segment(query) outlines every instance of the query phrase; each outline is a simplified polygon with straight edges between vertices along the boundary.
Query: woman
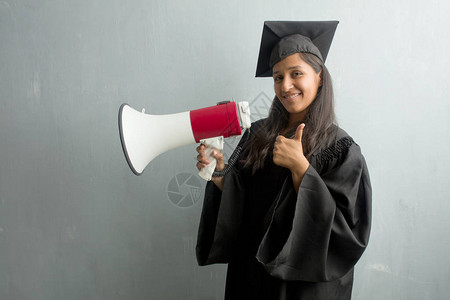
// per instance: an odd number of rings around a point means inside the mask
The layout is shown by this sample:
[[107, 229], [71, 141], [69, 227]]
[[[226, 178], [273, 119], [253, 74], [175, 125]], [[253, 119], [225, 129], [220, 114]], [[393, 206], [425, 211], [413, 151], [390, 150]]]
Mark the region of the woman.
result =
[[[265, 22], [257, 75], [271, 74], [274, 80], [275, 97], [267, 119], [255, 122], [238, 145], [240, 160], [226, 176], [218, 172], [206, 188], [197, 244], [197, 258], [200, 265], [215, 263], [228, 263], [225, 299], [340, 299], [350, 299], [353, 280], [353, 268], [367, 246], [370, 231], [371, 211], [371, 188], [367, 168], [359, 147], [347, 133], [335, 125], [331, 79], [324, 63], [337, 22]], [[204, 152], [204, 145], [197, 147], [198, 170], [209, 163]], [[225, 168], [223, 156], [218, 150], [213, 154], [217, 161], [217, 172]]]

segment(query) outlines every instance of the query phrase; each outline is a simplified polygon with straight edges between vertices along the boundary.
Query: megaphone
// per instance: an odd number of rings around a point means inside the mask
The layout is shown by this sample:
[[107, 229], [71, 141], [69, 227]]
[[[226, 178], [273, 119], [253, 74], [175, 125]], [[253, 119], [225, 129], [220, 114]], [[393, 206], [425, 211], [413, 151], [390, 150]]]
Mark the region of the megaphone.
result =
[[[140, 112], [132, 108], [127, 103], [122, 104], [119, 110], [119, 127], [121, 143], [128, 165], [134, 174], [141, 175], [148, 164], [158, 155], [175, 148], [196, 143], [205, 143], [207, 147], [223, 148], [223, 139], [232, 136], [241, 135], [243, 129], [251, 128], [249, 102], [226, 102], [218, 103], [217, 105], [195, 110], [172, 114], [162, 115], [156, 115], [146, 114], [144, 109]], [[209, 181], [216, 165], [210, 163], [204, 174], [199, 175]]]

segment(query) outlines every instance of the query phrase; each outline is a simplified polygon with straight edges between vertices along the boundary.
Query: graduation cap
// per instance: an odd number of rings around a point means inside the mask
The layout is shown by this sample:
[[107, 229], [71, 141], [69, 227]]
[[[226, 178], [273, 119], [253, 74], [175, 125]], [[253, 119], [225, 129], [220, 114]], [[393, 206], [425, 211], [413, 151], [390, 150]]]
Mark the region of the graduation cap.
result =
[[272, 66], [286, 57], [295, 53], [311, 53], [315, 55], [325, 62], [335, 31], [339, 22], [337, 21], [265, 21], [264, 24], [261, 42], [259, 57], [257, 66], [256, 77], [268, 77], [272, 76]]

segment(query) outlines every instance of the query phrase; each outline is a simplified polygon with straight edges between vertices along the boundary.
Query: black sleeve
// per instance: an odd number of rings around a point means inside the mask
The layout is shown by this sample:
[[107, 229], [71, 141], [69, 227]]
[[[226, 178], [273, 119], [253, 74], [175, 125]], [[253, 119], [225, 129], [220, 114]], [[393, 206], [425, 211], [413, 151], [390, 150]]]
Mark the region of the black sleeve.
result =
[[244, 204], [244, 193], [238, 175], [233, 171], [226, 176], [222, 193], [211, 181], [207, 185], [199, 227], [196, 250], [197, 260], [200, 265], [206, 265], [216, 263], [228, 263], [235, 247], [234, 247], [242, 220]]
[[[244, 206], [245, 190], [239, 172], [237, 165], [229, 170], [231, 170], [225, 177], [223, 191], [222, 193], [212, 181], [208, 182], [205, 190], [205, 194], [198, 232], [196, 250], [197, 261], [199, 265], [206, 265], [216, 263], [227, 263], [235, 248], [235, 244], [242, 220]], [[249, 134], [247, 129], [237, 148], [241, 148], [247, 139]]]
[[358, 145], [352, 144], [344, 154], [338, 159], [339, 163], [320, 175], [312, 166], [309, 167], [302, 181], [297, 195], [293, 186], [291, 177], [286, 180], [280, 192], [270, 225], [261, 243], [257, 254], [257, 258], [271, 275], [284, 280], [298, 280], [314, 282], [330, 281], [341, 277], [353, 268], [367, 246], [370, 231], [371, 219], [371, 187], [367, 167]]

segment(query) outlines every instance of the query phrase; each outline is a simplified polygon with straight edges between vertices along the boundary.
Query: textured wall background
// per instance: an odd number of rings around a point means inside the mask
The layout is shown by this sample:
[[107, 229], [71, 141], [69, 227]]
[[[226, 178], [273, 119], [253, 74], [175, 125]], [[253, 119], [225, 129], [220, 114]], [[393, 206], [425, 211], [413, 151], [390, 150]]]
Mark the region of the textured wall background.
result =
[[[450, 4], [443, 0], [416, 1], [356, 0], [328, 1], [190, 1], [94, 0], [90, 1], [0, 0], [0, 298], [5, 300], [96, 299], [222, 299], [226, 266], [197, 267], [194, 251], [204, 184], [196, 174], [194, 145], [167, 152], [151, 162], [142, 176], [136, 177], [130, 171], [123, 156], [118, 134], [117, 111], [123, 101], [154, 114], [174, 113], [209, 106], [223, 100], [250, 101], [256, 119], [264, 115], [273, 95], [272, 80], [254, 78], [263, 20], [341, 20], [327, 62], [334, 80], [339, 122], [361, 145], [371, 171], [374, 194], [373, 228], [370, 246], [358, 265], [353, 299], [447, 299], [449, 292], [450, 271], [449, 205], [450, 133], [449, 68]], [[230, 152], [236, 140], [229, 140], [225, 152]]]

